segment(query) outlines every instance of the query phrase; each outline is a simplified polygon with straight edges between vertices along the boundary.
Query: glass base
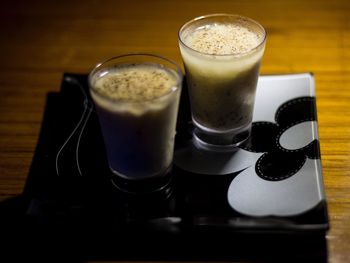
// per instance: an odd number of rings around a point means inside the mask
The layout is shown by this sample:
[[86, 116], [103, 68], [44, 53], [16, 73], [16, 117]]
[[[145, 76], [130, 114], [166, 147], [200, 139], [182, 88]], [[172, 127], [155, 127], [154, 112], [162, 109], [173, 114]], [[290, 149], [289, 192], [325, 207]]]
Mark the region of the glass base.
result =
[[251, 124], [247, 128], [242, 129], [238, 132], [232, 133], [211, 133], [207, 132], [195, 127], [193, 131], [193, 140], [194, 144], [197, 148], [210, 151], [225, 152], [232, 151], [236, 151], [238, 146], [242, 144], [249, 138], [251, 129]]
[[123, 176], [121, 176], [113, 170], [111, 181], [114, 187], [120, 191], [124, 193], [131, 194], [140, 194], [138, 195], [146, 194], [150, 194], [162, 192], [163, 193], [170, 194], [172, 190], [171, 185], [172, 179], [171, 170], [171, 166], [163, 175], [159, 175], [152, 177], [141, 179], [127, 179]]

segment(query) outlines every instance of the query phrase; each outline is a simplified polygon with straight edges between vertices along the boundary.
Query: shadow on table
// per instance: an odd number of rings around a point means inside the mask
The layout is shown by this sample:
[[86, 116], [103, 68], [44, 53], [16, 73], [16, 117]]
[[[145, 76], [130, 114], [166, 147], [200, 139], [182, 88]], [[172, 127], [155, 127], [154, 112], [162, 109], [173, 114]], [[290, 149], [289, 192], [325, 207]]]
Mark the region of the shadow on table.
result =
[[211, 230], [198, 232], [194, 231], [184, 234], [177, 233], [176, 227], [167, 229], [167, 234], [163, 231], [167, 226], [167, 222], [158, 222], [149, 228], [133, 226], [133, 229], [111, 229], [109, 233], [102, 225], [100, 229], [90, 229], [83, 221], [77, 230], [73, 223], [69, 225], [65, 224], [57, 224], [53, 227], [45, 222], [34, 221], [26, 215], [31, 202], [22, 196], [0, 202], [0, 229], [2, 244], [0, 248], [0, 262], [17, 261], [21, 259], [50, 262], [58, 261], [63, 262], [77, 262], [95, 260], [166, 261], [238, 261], [261, 262], [327, 262], [327, 244], [324, 234], [312, 235], [304, 235], [280, 233], [271, 234], [263, 233], [256, 234], [247, 232], [234, 234], [223, 231]]

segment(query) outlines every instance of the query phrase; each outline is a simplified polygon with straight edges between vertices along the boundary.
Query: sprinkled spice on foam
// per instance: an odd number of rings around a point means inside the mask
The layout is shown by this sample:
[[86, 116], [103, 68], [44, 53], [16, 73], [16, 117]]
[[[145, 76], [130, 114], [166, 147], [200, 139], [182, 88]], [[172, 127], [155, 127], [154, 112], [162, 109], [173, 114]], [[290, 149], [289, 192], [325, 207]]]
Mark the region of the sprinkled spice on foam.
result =
[[96, 80], [95, 87], [96, 92], [115, 100], [138, 101], [153, 99], [161, 96], [169, 92], [176, 84], [176, 77], [170, 72], [165, 69], [152, 65], [142, 64], [129, 66], [122, 66], [112, 70], [102, 77]]
[[256, 47], [261, 42], [261, 38], [258, 34], [243, 26], [238, 24], [212, 24], [204, 27], [200, 27], [186, 36], [184, 40], [186, 44], [193, 49], [200, 52], [208, 54], [219, 55], [223, 55], [244, 53]]

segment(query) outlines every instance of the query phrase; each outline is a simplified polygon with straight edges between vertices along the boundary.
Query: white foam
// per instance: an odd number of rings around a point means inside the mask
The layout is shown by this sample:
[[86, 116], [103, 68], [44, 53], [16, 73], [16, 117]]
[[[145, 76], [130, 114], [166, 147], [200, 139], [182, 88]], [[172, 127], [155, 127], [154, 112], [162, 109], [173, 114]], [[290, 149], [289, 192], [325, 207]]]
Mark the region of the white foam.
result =
[[170, 92], [173, 87], [176, 86], [177, 80], [175, 76], [165, 69], [151, 64], [137, 64], [135, 65], [126, 65], [120, 66], [111, 70], [95, 81], [94, 86], [95, 91], [100, 94], [114, 100], [135, 101], [141, 101], [154, 99]]
[[[232, 77], [238, 76], [243, 72], [251, 69], [255, 64], [259, 62], [263, 54], [264, 49], [264, 45], [259, 46], [263, 41], [264, 34], [258, 30], [254, 31], [238, 21], [229, 23], [214, 23], [203, 25], [196, 27], [189, 27], [182, 32], [182, 40], [185, 45], [180, 44], [180, 49], [185, 65], [191, 73], [203, 76], [203, 81], [209, 79], [216, 79], [220, 76], [221, 79], [226, 78], [232, 79]], [[252, 50], [253, 48], [254, 52], [248, 52]]]
[[161, 110], [168, 102], [166, 94], [171, 93], [178, 84], [178, 77], [175, 71], [152, 64], [127, 64], [112, 68], [97, 74], [93, 83], [92, 93], [91, 94], [94, 99], [94, 101], [104, 108], [113, 111], [124, 112], [128, 112], [134, 115], [140, 115], [149, 110]]
[[261, 42], [261, 36], [256, 32], [254, 32], [248, 28], [243, 26], [239, 24], [227, 23], [220, 24], [218, 23], [202, 26], [197, 28], [185, 36], [183, 40], [186, 45], [195, 50], [203, 53], [215, 55], [222, 55], [239, 54], [248, 52], [258, 46]]

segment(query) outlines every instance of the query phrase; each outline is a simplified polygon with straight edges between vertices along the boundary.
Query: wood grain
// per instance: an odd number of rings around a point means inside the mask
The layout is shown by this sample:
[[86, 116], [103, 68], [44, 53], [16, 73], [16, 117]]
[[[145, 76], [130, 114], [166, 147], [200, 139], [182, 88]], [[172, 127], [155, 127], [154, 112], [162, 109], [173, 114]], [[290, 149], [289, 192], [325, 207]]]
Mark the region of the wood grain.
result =
[[145, 1], [138, 0], [118, 1], [113, 0], [57, 1], [34, 1], [6, 0], [1, 2], [0, 17], [0, 186], [0, 201], [15, 196], [22, 192], [38, 137], [47, 91], [58, 91], [63, 72], [87, 73], [96, 63], [115, 55], [131, 52], [141, 51], [161, 54], [181, 63], [181, 59], [177, 44], [177, 31], [184, 22], [199, 15], [218, 12], [237, 13], [251, 17], [261, 22], [268, 30], [268, 40], [262, 68], [262, 74], [306, 72], [313, 72], [316, 80], [317, 102], [324, 179], [329, 207], [331, 229], [327, 235], [329, 254], [328, 261], [333, 263], [350, 262], [350, 103], [350, 2], [346, 0], [280, 1], [276, 0], [252, 1], [209, 0]]

